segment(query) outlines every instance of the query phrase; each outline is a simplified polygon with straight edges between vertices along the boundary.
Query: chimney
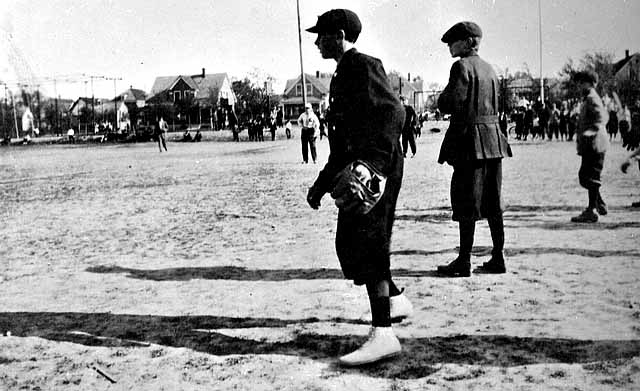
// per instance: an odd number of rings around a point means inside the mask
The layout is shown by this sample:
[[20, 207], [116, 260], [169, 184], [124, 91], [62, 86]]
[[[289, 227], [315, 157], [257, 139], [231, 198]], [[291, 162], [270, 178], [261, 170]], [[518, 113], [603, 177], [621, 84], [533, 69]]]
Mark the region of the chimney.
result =
[[625, 59], [629, 59], [630, 56], [629, 49], [626, 49], [625, 52]]
[[408, 73], [407, 81], [408, 80], [410, 83], [411, 81], [410, 73]]
[[203, 66], [202, 71], [202, 78], [205, 78], [205, 69]]
[[318, 69], [316, 72], [316, 78], [320, 78], [320, 72]]

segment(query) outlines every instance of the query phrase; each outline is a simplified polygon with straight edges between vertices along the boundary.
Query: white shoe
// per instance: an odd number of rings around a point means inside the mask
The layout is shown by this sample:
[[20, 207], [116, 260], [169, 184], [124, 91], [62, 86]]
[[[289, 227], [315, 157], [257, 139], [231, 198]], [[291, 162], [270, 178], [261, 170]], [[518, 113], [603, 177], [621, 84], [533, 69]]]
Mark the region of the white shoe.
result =
[[396, 296], [390, 297], [390, 317], [393, 322], [398, 322], [412, 315], [413, 313], [413, 305], [403, 293]]
[[362, 347], [351, 353], [343, 356], [339, 358], [339, 362], [343, 365], [348, 366], [357, 366], [374, 362], [398, 355], [401, 351], [401, 346], [391, 327], [372, 327], [369, 335], [369, 339], [364, 343]]

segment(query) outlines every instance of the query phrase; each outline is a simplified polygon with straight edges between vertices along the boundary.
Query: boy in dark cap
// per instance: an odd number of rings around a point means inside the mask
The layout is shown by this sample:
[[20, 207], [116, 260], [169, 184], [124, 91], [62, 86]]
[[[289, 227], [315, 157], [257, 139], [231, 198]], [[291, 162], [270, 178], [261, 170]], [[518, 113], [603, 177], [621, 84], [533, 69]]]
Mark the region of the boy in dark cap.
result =
[[452, 219], [459, 222], [460, 245], [458, 257], [448, 265], [438, 266], [438, 273], [453, 277], [469, 277], [471, 270], [470, 257], [474, 239], [475, 222], [486, 217], [490, 228], [493, 245], [492, 258], [479, 269], [487, 273], [506, 273], [503, 253], [504, 241], [503, 209], [501, 194], [502, 170], [501, 162], [504, 157], [511, 156], [511, 151], [506, 135], [499, 129], [498, 110], [498, 80], [492, 66], [480, 58], [477, 54], [482, 35], [480, 27], [472, 22], [460, 22], [451, 27], [443, 36], [441, 40], [448, 45], [452, 57], [461, 57], [452, 65], [449, 81], [438, 100], [438, 107], [442, 112], [451, 114], [450, 124], [442, 144], [438, 162], [451, 164], [454, 170], [451, 182]]
[[390, 270], [390, 243], [395, 210], [403, 173], [403, 158], [400, 137], [405, 116], [403, 108], [390, 85], [381, 60], [359, 53], [354, 46], [361, 30], [361, 24], [356, 14], [346, 9], [334, 9], [319, 16], [316, 25], [306, 30], [318, 34], [315, 43], [324, 59], [335, 59], [337, 67], [330, 84], [330, 105], [327, 117], [330, 147], [330, 154], [327, 163], [308, 192], [307, 201], [312, 208], [317, 209], [324, 194], [330, 192], [339, 209], [335, 244], [337, 253], [344, 276], [358, 285], [366, 285], [372, 313], [372, 328], [367, 342], [360, 349], [339, 358], [342, 365], [353, 366], [370, 363], [399, 354], [401, 346], [391, 327], [391, 320], [410, 316], [413, 306], [392, 281]]
[[598, 214], [607, 215], [607, 207], [600, 194], [601, 178], [605, 154], [608, 146], [606, 127], [608, 120], [608, 114], [600, 97], [595, 89], [598, 81], [598, 75], [591, 71], [582, 71], [574, 74], [572, 78], [582, 92], [584, 96], [581, 106], [576, 132], [577, 152], [581, 157], [581, 164], [578, 175], [580, 185], [588, 190], [588, 206], [580, 215], [571, 218], [571, 222], [593, 223], [598, 221]]

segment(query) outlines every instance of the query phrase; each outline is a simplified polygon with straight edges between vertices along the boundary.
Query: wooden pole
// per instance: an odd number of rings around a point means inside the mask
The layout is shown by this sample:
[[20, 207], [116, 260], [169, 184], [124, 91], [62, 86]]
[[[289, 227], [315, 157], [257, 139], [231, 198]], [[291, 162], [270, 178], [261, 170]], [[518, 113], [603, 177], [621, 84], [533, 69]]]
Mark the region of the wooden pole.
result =
[[300, 17], [300, 11], [299, 0], [296, 0], [297, 8], [298, 35], [299, 39], [299, 51], [300, 59], [301, 73], [303, 100], [303, 112], [307, 102], [306, 91], [307, 91], [306, 87], [306, 83], [303, 63], [302, 50], [301, 26]]

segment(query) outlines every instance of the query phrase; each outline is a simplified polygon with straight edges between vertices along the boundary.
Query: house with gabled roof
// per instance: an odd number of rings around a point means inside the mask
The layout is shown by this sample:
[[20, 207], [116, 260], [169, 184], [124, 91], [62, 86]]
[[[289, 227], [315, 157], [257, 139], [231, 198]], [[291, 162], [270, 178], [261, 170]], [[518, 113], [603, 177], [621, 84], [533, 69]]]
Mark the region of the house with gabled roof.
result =
[[614, 78], [619, 82], [635, 82], [640, 81], [640, 52], [637, 52], [632, 55], [631, 56], [629, 50], [625, 50], [625, 57], [621, 60], [613, 64]]
[[139, 108], [143, 108], [146, 103], [146, 99], [147, 95], [145, 91], [138, 89], [134, 89], [131, 85], [130, 88], [118, 95], [116, 98], [117, 101], [124, 101], [125, 104], [131, 105], [135, 104]]
[[186, 75], [166, 76], [156, 77], [148, 98], [147, 100], [151, 103], [160, 99], [171, 102], [176, 102], [190, 96], [202, 106], [210, 105], [221, 106], [233, 106], [237, 101], [232, 89], [232, 85], [227, 73], [222, 73], [206, 74], [204, 67], [201, 73], [196, 75]]
[[407, 100], [406, 104], [411, 106], [418, 112], [422, 111], [424, 105], [425, 99], [423, 95], [424, 91], [424, 81], [418, 78], [412, 81], [408, 78], [406, 79], [395, 73], [390, 73], [388, 77], [390, 84], [394, 92], [399, 96], [404, 96]]
[[227, 73], [219, 73], [207, 74], [203, 67], [200, 74], [192, 75], [161, 76], [156, 78], [153, 85], [146, 102], [151, 105], [166, 102], [177, 103], [191, 99], [194, 104], [197, 108], [197, 117], [189, 119], [194, 122], [206, 123], [214, 117], [214, 111], [232, 110], [237, 100], [232, 88], [232, 84]]
[[72, 116], [77, 117], [81, 116], [83, 110], [92, 110], [97, 115], [103, 115], [110, 107], [113, 111], [113, 100], [108, 98], [79, 97], [69, 105], [68, 111]]
[[[305, 73], [306, 95], [306, 101], [312, 105], [314, 111], [317, 113], [324, 111], [328, 106], [329, 88], [332, 74], [316, 72], [315, 76]], [[281, 102], [283, 107], [284, 117], [287, 119], [296, 119], [304, 111], [302, 78], [300, 75], [296, 78], [287, 80]]]

